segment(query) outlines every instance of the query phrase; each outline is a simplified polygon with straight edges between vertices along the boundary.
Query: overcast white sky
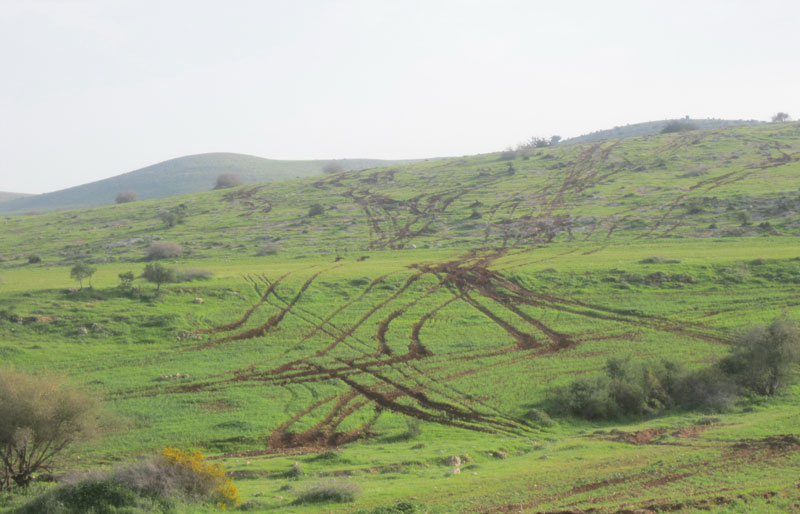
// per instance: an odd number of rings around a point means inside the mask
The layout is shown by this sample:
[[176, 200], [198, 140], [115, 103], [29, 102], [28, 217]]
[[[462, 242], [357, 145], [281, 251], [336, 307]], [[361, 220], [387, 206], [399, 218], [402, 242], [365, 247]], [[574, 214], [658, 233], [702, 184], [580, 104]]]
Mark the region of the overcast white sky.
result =
[[0, 0], [0, 191], [45, 192], [101, 179], [182, 155], [218, 151], [240, 152], [275, 159], [342, 158], [346, 157], [415, 158], [496, 151], [533, 136], [571, 136], [628, 123], [682, 116], [767, 119], [778, 110], [800, 115], [800, 4], [797, 0], [589, 1], [484, 0], [245, 1], [159, 0]]

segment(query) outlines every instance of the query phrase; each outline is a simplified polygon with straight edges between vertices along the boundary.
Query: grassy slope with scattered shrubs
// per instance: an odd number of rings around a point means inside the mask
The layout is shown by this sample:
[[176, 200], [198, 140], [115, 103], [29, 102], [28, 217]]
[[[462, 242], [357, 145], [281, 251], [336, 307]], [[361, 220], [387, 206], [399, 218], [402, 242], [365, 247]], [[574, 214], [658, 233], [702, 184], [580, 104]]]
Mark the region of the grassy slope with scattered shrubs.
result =
[[[0, 357], [23, 372], [47, 368], [67, 374], [78, 387], [99, 395], [120, 426], [93, 445], [76, 445], [54, 472], [111, 467], [172, 446], [185, 450], [199, 448], [227, 469], [240, 492], [242, 511], [283, 513], [380, 511], [409, 501], [422, 512], [528, 512], [649, 510], [739, 512], [786, 512], [797, 499], [799, 386], [786, 383], [798, 370], [790, 365], [778, 382], [751, 379], [742, 364], [755, 362], [736, 336], [744, 332], [753, 341], [771, 341], [773, 319], [800, 320], [797, 290], [800, 279], [800, 125], [776, 124], [539, 149], [508, 161], [493, 154], [201, 193], [184, 197], [43, 215], [0, 219]], [[627, 415], [611, 405], [615, 419], [588, 419], [545, 411], [553, 392], [583, 379], [591, 391], [606, 388], [610, 358], [626, 384], [616, 389], [633, 407]], [[721, 406], [681, 406], [673, 385], [703, 387], [707, 370], [726, 374], [737, 397]], [[298, 503], [310, 488], [334, 480], [356, 485], [362, 492], [349, 502]], [[154, 284], [141, 277], [146, 265], [174, 270], [200, 269], [209, 280]], [[167, 241], [182, 246], [181, 256], [147, 261], [149, 246]], [[91, 288], [69, 277], [77, 261], [96, 267]], [[184, 222], [167, 225], [158, 214], [185, 207]], [[0, 497], [0, 511], [12, 511], [31, 497]]]
[[620, 419], [628, 417], [661, 415], [672, 409], [696, 410], [702, 412], [726, 412], [737, 402], [753, 396], [772, 397], [797, 382], [796, 368], [800, 362], [800, 333], [797, 322], [789, 320], [774, 320], [770, 325], [750, 328], [733, 339], [734, 348], [732, 353], [710, 367], [688, 371], [679, 363], [669, 360], [657, 362], [632, 362], [630, 358], [612, 358], [607, 361], [602, 375], [594, 379], [579, 379], [555, 392], [549, 409], [554, 413], [563, 414], [567, 413], [588, 419]]
[[[207, 153], [176, 158], [106, 179], [53, 192], [36, 195], [20, 195], [12, 193], [0, 193], [0, 212], [18, 214], [36, 211], [40, 212], [115, 204], [118, 193], [132, 192], [140, 200], [167, 197], [210, 190], [215, 187], [220, 176], [235, 175], [240, 182], [248, 184], [302, 177], [321, 175], [331, 162], [336, 162], [344, 171], [377, 167], [402, 162], [373, 159], [308, 160], [302, 161], [274, 160], [242, 154], [226, 153]], [[233, 184], [228, 180], [223, 180], [225, 186]]]

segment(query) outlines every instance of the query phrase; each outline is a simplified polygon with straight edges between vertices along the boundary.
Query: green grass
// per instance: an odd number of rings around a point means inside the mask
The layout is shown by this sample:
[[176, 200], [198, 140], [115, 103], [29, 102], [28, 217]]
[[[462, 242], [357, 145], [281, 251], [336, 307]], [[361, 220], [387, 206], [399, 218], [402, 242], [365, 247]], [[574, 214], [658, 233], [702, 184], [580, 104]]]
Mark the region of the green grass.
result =
[[[680, 511], [783, 512], [796, 501], [800, 446], [776, 443], [778, 435], [798, 434], [800, 387], [772, 400], [739, 405], [708, 425], [700, 412], [670, 412], [664, 417], [597, 423], [558, 417], [552, 426], [531, 422], [530, 411], [541, 407], [552, 388], [600, 371], [609, 356], [680, 360], [691, 369], [706, 366], [728, 353], [728, 341], [737, 329], [783, 316], [799, 319], [800, 126], [778, 124], [544, 149], [528, 160], [498, 161], [497, 154], [422, 163], [88, 210], [1, 219], [0, 357], [18, 369], [62, 371], [81, 386], [103, 396], [119, 427], [97, 442], [79, 447], [60, 469], [105, 465], [167, 447], [200, 448], [226, 465], [253, 512], [317, 512], [320, 506], [293, 505], [297, 493], [328, 479], [349, 479], [364, 491], [352, 502], [323, 504], [330, 512], [356, 512], [411, 499], [429, 512], [548, 512], [597, 508], [608, 512], [652, 506]], [[190, 252], [164, 265], [213, 271], [211, 280], [163, 285], [161, 294], [138, 277], [138, 296], [117, 289], [119, 272], [141, 274], [146, 247], [156, 241], [176, 241]], [[78, 290], [68, 271], [76, 259], [95, 261], [94, 288]], [[186, 222], [167, 229], [156, 214], [181, 202], [187, 205]], [[622, 442], [615, 431], [654, 430], [659, 434], [643, 446]], [[420, 419], [421, 434], [409, 440], [407, 417]], [[754, 224], [742, 227], [731, 212], [750, 211]], [[255, 256], [266, 242], [280, 245], [276, 255]], [[446, 457], [468, 455], [456, 475]], [[308, 207], [317, 202], [327, 207], [324, 215], [307, 217]], [[43, 258], [40, 264], [27, 264], [32, 253]], [[330, 446], [339, 451], [316, 458]], [[289, 473], [298, 461], [302, 474]]]

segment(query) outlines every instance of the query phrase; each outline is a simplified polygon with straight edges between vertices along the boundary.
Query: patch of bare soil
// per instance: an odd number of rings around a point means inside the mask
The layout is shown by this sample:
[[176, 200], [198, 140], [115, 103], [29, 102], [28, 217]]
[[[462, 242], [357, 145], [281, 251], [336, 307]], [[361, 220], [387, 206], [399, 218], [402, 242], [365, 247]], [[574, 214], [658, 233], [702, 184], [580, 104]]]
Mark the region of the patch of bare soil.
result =
[[646, 430], [631, 432], [618, 431], [612, 432], [613, 437], [612, 440], [637, 445], [642, 445], [650, 443], [654, 439], [664, 434], [668, 430], [664, 429], [648, 429]]
[[769, 436], [761, 439], [744, 439], [733, 445], [733, 449], [737, 451], [744, 452], [762, 451], [766, 450], [773, 453], [786, 453], [800, 450], [800, 438], [796, 435], [786, 434], [784, 435]]

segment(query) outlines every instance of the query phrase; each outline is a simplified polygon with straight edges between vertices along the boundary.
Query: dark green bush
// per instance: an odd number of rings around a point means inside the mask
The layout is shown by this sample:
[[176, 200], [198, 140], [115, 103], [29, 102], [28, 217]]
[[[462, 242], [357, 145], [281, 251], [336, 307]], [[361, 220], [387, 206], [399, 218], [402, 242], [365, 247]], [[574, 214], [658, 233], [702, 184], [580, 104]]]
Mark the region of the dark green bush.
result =
[[419, 504], [407, 501], [403, 501], [395, 504], [379, 506], [369, 510], [361, 510], [356, 512], [356, 514], [417, 514], [425, 511]]
[[170, 209], [159, 212], [159, 217], [161, 220], [169, 228], [184, 222], [187, 208], [185, 204], [181, 204]]
[[738, 398], [737, 386], [731, 378], [716, 366], [712, 366], [686, 375], [682, 379], [676, 386], [674, 396], [677, 404], [682, 408], [688, 410], [699, 410], [715, 412], [721, 412], [730, 408]]
[[687, 120], [677, 120], [667, 123], [661, 131], [661, 134], [667, 134], [672, 133], [689, 131], [696, 130], [699, 128], [697, 124]]
[[797, 377], [796, 368], [800, 360], [800, 330], [796, 322], [776, 319], [768, 326], [754, 327], [736, 337], [732, 354], [721, 361], [719, 367], [748, 393], [771, 396], [782, 388], [796, 381]]
[[[574, 415], [589, 419], [617, 419], [629, 416], [637, 416], [658, 414], [685, 403], [704, 408], [709, 406], [702, 403], [698, 392], [703, 390], [699, 385], [718, 387], [704, 378], [697, 378], [694, 374], [688, 373], [678, 364], [667, 360], [648, 362], [632, 363], [629, 358], [622, 359], [612, 358], [607, 361], [603, 375], [594, 379], [581, 378], [566, 387], [556, 390], [552, 402], [551, 411]], [[697, 391], [698, 395], [692, 396], [692, 400], [684, 402], [682, 395]]]
[[731, 407], [743, 393], [749, 395], [773, 396], [783, 388], [797, 381], [800, 361], [800, 328], [796, 322], [777, 319], [767, 326], [755, 327], [739, 334], [735, 339], [732, 353], [712, 366], [689, 373], [679, 365], [670, 361], [631, 363], [629, 359], [609, 359], [601, 376], [593, 379], [581, 378], [566, 386], [553, 391], [548, 411], [556, 413], [570, 414], [588, 419], [617, 419], [621, 417], [658, 414], [673, 408], [680, 408], [688, 410], [723, 411]]

